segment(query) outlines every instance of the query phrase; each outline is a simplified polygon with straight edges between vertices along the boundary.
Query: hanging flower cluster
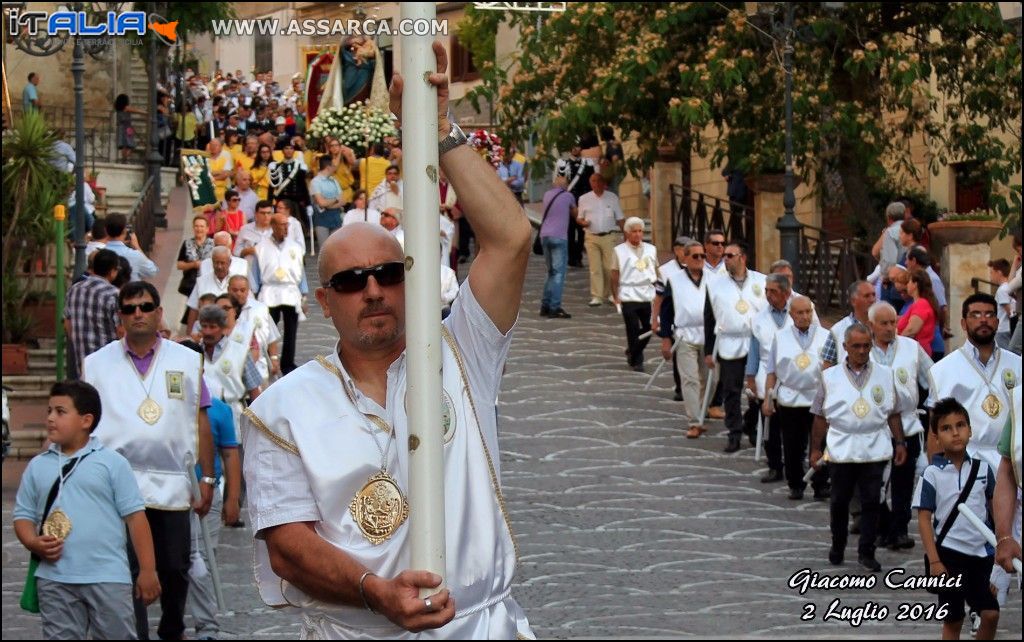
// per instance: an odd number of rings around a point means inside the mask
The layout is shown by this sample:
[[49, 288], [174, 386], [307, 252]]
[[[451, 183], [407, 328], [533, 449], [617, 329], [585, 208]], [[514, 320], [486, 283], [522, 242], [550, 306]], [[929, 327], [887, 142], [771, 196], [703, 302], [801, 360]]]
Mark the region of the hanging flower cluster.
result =
[[390, 114], [384, 111], [367, 105], [362, 101], [356, 101], [338, 109], [323, 106], [312, 122], [307, 133], [310, 139], [315, 142], [328, 138], [338, 139], [341, 143], [355, 150], [357, 154], [364, 154], [369, 145], [382, 142], [387, 137], [397, 136], [397, 132]]

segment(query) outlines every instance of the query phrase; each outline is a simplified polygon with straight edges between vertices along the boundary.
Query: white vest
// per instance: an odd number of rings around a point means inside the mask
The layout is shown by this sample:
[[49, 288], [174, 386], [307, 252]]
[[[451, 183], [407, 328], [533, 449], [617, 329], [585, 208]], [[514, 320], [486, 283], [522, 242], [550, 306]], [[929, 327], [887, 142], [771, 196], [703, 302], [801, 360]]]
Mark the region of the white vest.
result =
[[675, 337], [690, 345], [703, 345], [705, 340], [704, 333], [704, 311], [708, 281], [710, 277], [706, 271], [703, 273], [700, 286], [695, 286], [687, 270], [680, 270], [667, 279], [672, 291], [672, 301], [675, 315], [674, 322]]
[[904, 435], [908, 437], [917, 435], [925, 431], [917, 411], [919, 399], [918, 375], [920, 368], [920, 344], [914, 339], [897, 335], [892, 347], [895, 352], [892, 363], [885, 363], [876, 347], [872, 346], [871, 357], [872, 361], [890, 368], [893, 372], [896, 392], [897, 407], [900, 413]]
[[707, 288], [716, 321], [715, 333], [718, 356], [723, 359], [732, 360], [743, 358], [748, 354], [753, 320], [756, 316], [768, 304], [764, 294], [765, 284], [765, 275], [749, 269], [742, 291], [728, 273], [710, 279]]
[[260, 358], [255, 362], [264, 383], [269, 379], [270, 369], [270, 362], [268, 349], [270, 345], [280, 340], [281, 336], [269, 313], [267, 306], [259, 301], [250, 293], [248, 300], [244, 306], [238, 320], [239, 324], [245, 323], [253, 327], [260, 353]]
[[198, 302], [201, 297], [208, 294], [212, 294], [216, 296], [227, 293], [229, 281], [232, 275], [229, 273], [223, 280], [217, 279], [215, 273], [211, 273], [199, 276], [191, 294], [188, 299], [188, 306], [197, 311], [200, 307]]
[[[248, 276], [249, 269], [249, 265], [246, 259], [236, 256], [232, 256], [229, 268], [229, 276]], [[198, 276], [201, 277], [208, 274], [213, 274], [212, 258], [206, 258], [201, 261]]]
[[[892, 435], [887, 422], [895, 407], [895, 395], [892, 371], [886, 367], [869, 363], [870, 372], [863, 388], [859, 390], [853, 385], [852, 378], [845, 364], [840, 364], [823, 372], [825, 397], [822, 408], [828, 427], [826, 442], [830, 461], [838, 463], [863, 463], [887, 461], [893, 456]], [[853, 408], [862, 400], [867, 404], [867, 412], [862, 418], [856, 415]]]
[[705, 260], [704, 271], [708, 276], [712, 276], [727, 275], [728, 273], [725, 262], [724, 257], [719, 263], [717, 267], [713, 269]]
[[765, 399], [767, 378], [767, 367], [771, 357], [771, 348], [777, 334], [781, 334], [787, 329], [793, 327], [793, 322], [788, 310], [788, 302], [782, 327], [777, 325], [771, 312], [772, 308], [770, 304], [765, 306], [752, 320], [752, 335], [758, 340], [760, 348], [758, 368], [755, 377], [756, 392], [759, 399]]
[[[775, 350], [776, 354], [775, 373], [778, 380], [777, 399], [780, 406], [795, 408], [810, 408], [821, 384], [820, 352], [828, 335], [826, 330], [815, 324], [808, 329], [811, 334], [810, 341], [806, 349], [802, 347], [797, 337], [797, 329], [792, 325], [775, 336]], [[806, 363], [800, 355], [806, 355]]]
[[[1021, 382], [1021, 357], [1003, 349], [996, 347], [991, 359], [998, 359], [994, 374], [990, 382], [985, 380], [972, 354], [970, 344], [966, 344], [935, 364], [929, 372], [930, 388], [929, 399], [933, 401], [949, 397], [955, 398], [969, 410], [973, 435], [968, 443], [968, 453], [973, 457], [982, 457], [994, 469], [998, 469], [999, 459], [997, 445], [1010, 412], [1011, 401], [1010, 391]], [[998, 401], [998, 412], [992, 417], [983, 408], [983, 403], [991, 393]]]
[[[258, 430], [269, 434], [284, 450], [300, 456], [321, 516], [315, 527], [319, 535], [383, 578], [392, 577], [410, 566], [409, 521], [402, 523], [390, 538], [375, 546], [364, 537], [350, 512], [349, 502], [379, 468], [386, 441], [384, 431], [376, 430], [377, 445], [368, 431], [370, 424], [342, 388], [339, 360], [335, 351], [324, 360], [339, 372], [327, 369], [320, 361], [310, 361], [268, 388], [243, 414], [242, 435]], [[441, 631], [456, 631], [473, 617], [459, 618], [468, 611], [483, 610], [495, 603], [492, 596], [507, 596], [511, 586], [518, 554], [500, 494], [500, 462], [493, 457], [497, 452], [497, 433], [481, 429], [477, 412], [493, 412], [492, 401], [471, 397], [472, 383], [463, 379], [451, 336], [445, 328], [442, 344], [443, 391], [450, 404], [451, 429], [445, 435], [444, 465], [447, 583], [458, 588], [456, 620]], [[359, 606], [328, 604], [314, 600], [273, 573], [264, 539], [254, 539], [254, 569], [261, 598], [270, 606], [298, 606], [311, 616], [322, 614], [349, 630], [372, 630], [375, 638], [408, 637], [407, 633], [391, 625], [386, 619]], [[408, 385], [403, 364], [395, 389], [389, 392], [389, 404], [394, 404], [394, 442], [390, 445], [387, 469], [408, 498], [409, 428], [401, 395]], [[515, 621], [491, 622], [490, 636], [505, 639], [516, 638]], [[296, 406], [295, 398], [319, 400]], [[511, 599], [498, 600], [508, 606]]]
[[220, 384], [223, 392], [222, 400], [230, 405], [234, 405], [241, 401], [247, 391], [242, 379], [246, 360], [249, 354], [250, 341], [253, 333], [253, 328], [249, 324], [238, 322], [231, 335], [227, 340], [223, 349], [215, 361], [207, 361], [206, 372]]
[[[110, 344], [85, 358], [82, 378], [97, 389], [103, 402], [101, 421], [93, 432], [106, 446], [116, 450], [129, 461], [147, 507], [164, 510], [189, 510], [192, 498], [191, 481], [198, 450], [198, 419], [203, 363], [202, 355], [171, 341], [160, 340], [146, 377], [141, 380], [126, 351], [125, 342], [121, 340]], [[140, 418], [138, 411], [146, 396], [146, 388], [150, 398], [160, 405], [162, 413], [155, 425], [150, 425]]]
[[640, 247], [635, 249], [628, 243], [619, 244], [614, 249], [617, 261], [617, 269], [619, 273], [619, 299], [623, 302], [650, 302], [654, 300], [655, 294], [654, 282], [658, 280], [657, 265], [657, 250], [654, 245], [642, 242]]
[[679, 265], [678, 261], [674, 257], [673, 259], [658, 267], [659, 274], [663, 283], [667, 283], [672, 276], [677, 273], [686, 269], [685, 267]]
[[301, 293], [299, 287], [304, 273], [303, 250], [294, 242], [286, 239], [278, 246], [272, 237], [256, 245], [256, 253], [262, 284], [257, 299], [270, 307], [289, 306], [301, 309]]

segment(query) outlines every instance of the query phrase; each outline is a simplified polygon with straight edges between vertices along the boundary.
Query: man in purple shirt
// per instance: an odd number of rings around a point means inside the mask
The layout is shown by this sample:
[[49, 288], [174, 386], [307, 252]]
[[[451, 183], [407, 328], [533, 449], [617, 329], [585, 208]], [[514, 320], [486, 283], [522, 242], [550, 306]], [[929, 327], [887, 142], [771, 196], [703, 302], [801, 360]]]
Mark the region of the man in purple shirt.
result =
[[571, 319], [571, 316], [562, 307], [562, 296], [567, 265], [568, 241], [567, 231], [570, 218], [577, 220], [576, 198], [566, 190], [567, 177], [556, 174], [553, 180], [553, 187], [546, 192], [543, 198], [544, 212], [540, 231], [540, 235], [547, 272], [540, 313], [542, 317]]

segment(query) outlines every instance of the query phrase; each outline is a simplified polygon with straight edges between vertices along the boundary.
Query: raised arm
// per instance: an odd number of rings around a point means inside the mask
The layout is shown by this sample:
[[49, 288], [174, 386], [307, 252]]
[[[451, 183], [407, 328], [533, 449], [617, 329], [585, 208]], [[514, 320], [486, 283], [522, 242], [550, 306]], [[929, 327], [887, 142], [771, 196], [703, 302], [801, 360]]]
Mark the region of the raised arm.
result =
[[[481, 249], [470, 270], [469, 277], [474, 295], [500, 332], [505, 333], [510, 330], [518, 315], [519, 305], [532, 239], [532, 228], [522, 208], [511, 191], [499, 178], [493, 167], [465, 144], [445, 153], [440, 159], [441, 166], [459, 197], [459, 204], [473, 229]], [[437, 63], [437, 73], [430, 75], [429, 82], [437, 87], [439, 142], [450, 134], [450, 124], [447, 118], [448, 101], [447, 55], [441, 43], [434, 41], [433, 49]], [[390, 99], [391, 111], [401, 118], [401, 96], [404, 83], [400, 74], [394, 74]]]

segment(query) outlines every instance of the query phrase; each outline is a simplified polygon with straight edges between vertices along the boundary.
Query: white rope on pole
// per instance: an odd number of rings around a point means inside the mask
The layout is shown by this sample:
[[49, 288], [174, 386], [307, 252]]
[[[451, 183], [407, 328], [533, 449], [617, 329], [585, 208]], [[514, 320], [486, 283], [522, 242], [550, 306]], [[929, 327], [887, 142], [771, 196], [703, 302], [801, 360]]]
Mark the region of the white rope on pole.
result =
[[[437, 70], [431, 35], [402, 35], [401, 40], [401, 71], [404, 82], [402, 101], [403, 177], [404, 185], [403, 214], [406, 260], [406, 352], [408, 359], [408, 384], [406, 399], [409, 421], [409, 449], [409, 481], [411, 568], [433, 572], [445, 578], [445, 542], [443, 464], [443, 435], [441, 423], [441, 347], [439, 185], [437, 90], [426, 78]], [[412, 21], [432, 21], [436, 19], [436, 3], [401, 2], [400, 7], [401, 19], [408, 24]], [[445, 585], [442, 579], [442, 587], [421, 590], [421, 597], [431, 595]]]

